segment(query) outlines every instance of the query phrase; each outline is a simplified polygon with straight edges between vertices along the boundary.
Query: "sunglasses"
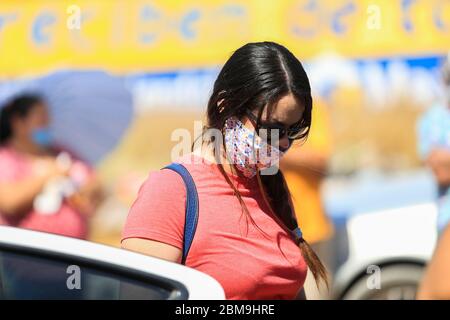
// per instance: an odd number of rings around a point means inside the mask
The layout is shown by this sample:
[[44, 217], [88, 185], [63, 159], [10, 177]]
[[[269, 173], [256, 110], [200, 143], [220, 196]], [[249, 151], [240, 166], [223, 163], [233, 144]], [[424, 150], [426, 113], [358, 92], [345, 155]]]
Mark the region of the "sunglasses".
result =
[[[257, 118], [252, 111], [246, 111], [247, 115], [249, 119], [255, 127], [260, 136], [260, 130], [262, 129], [266, 130], [265, 135], [267, 135], [267, 140], [271, 139], [273, 133], [275, 137], [276, 132], [278, 131], [278, 138], [281, 139], [287, 136], [291, 140], [297, 140], [302, 138], [305, 131], [305, 128], [301, 124], [301, 120], [288, 128], [282, 125], [275, 124], [262, 122], [257, 127]], [[273, 130], [277, 130], [274, 133]]]

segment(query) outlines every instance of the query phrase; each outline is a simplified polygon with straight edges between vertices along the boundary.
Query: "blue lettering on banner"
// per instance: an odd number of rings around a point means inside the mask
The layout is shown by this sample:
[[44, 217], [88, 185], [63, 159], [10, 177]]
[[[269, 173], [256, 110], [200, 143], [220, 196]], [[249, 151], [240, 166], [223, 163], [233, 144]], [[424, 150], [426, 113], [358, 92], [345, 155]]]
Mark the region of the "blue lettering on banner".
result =
[[[445, 24], [442, 18], [442, 15], [444, 11], [444, 1], [442, 0], [433, 8], [433, 21], [436, 28], [442, 31], [447, 31], [449, 30], [447, 26]], [[447, 1], [447, 4], [449, 4], [450, 2]]]
[[356, 6], [353, 2], [349, 2], [345, 4], [345, 5], [335, 12], [334, 16], [331, 19], [332, 29], [336, 34], [340, 34], [340, 35], [344, 34], [347, 30], [348, 28], [344, 25], [342, 21], [343, 17], [347, 16], [352, 13], [356, 12]]
[[9, 13], [11, 14], [0, 14], [0, 32], [5, 28], [8, 23], [11, 23], [17, 20], [18, 15], [13, 13]]
[[[320, 15], [319, 7], [316, 0], [309, 0], [304, 6], [300, 6], [300, 10], [304, 12], [315, 16], [316, 17], [316, 21], [319, 21]], [[314, 36], [316, 33], [316, 28], [314, 27], [307, 28], [303, 28], [298, 25], [294, 25], [292, 28], [292, 32], [296, 35], [300, 37], [310, 38]]]
[[56, 18], [55, 15], [49, 12], [43, 12], [37, 16], [32, 26], [32, 39], [35, 44], [40, 45], [46, 45], [50, 44], [51, 40], [51, 36], [50, 36], [48, 28], [56, 22]]
[[[143, 22], [152, 22], [160, 20], [161, 17], [158, 11], [151, 6], [150, 5], [146, 5], [141, 9], [140, 16], [140, 21]], [[153, 43], [156, 39], [157, 36], [155, 32], [143, 32], [139, 37], [140, 42], [144, 43], [145, 44]]]
[[402, 25], [407, 32], [412, 32], [414, 28], [413, 27], [413, 23], [411, 19], [410, 12], [410, 10], [412, 6], [416, 1], [417, 0], [402, 0], [401, 4], [402, 10], [402, 19], [403, 17]]
[[180, 27], [180, 32], [183, 38], [187, 40], [193, 40], [197, 35], [197, 34], [193, 27], [193, 24], [200, 19], [201, 15], [200, 11], [197, 9], [193, 9], [184, 15], [181, 20]]

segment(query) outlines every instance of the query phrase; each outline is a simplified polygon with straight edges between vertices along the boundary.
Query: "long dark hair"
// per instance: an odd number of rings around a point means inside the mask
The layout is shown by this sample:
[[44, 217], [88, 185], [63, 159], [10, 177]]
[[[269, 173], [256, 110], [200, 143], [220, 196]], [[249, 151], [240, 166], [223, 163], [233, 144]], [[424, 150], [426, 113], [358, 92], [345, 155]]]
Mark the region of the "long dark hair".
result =
[[[309, 81], [306, 73], [300, 61], [284, 46], [271, 42], [259, 42], [257, 43], [249, 43], [235, 51], [223, 67], [215, 81], [213, 91], [208, 103], [207, 112], [207, 123], [204, 128], [204, 133], [209, 129], [223, 130], [226, 119], [233, 116], [241, 118], [250, 110], [258, 112], [257, 126], [259, 126], [264, 109], [267, 105], [268, 117], [273, 110], [274, 105], [285, 95], [292, 94], [298, 102], [304, 106], [305, 110], [300, 124], [303, 129], [301, 139], [306, 139], [311, 125], [312, 99]], [[275, 216], [283, 222], [286, 227], [292, 230], [298, 227], [294, 212], [290, 194], [283, 173], [279, 170], [275, 175], [257, 175], [260, 189], [267, 204]], [[326, 269], [304, 238], [300, 238], [299, 245], [303, 256], [317, 283], [322, 280], [328, 285]], [[246, 216], [254, 223], [239, 192], [226, 173], [221, 163], [218, 163], [219, 168], [236, 195]]]
[[13, 135], [12, 128], [12, 122], [13, 118], [17, 117], [21, 118], [25, 118], [33, 107], [44, 102], [42, 97], [38, 95], [34, 94], [26, 94], [15, 97], [8, 102], [7, 101], [6, 105], [0, 108], [0, 145], [4, 145]]

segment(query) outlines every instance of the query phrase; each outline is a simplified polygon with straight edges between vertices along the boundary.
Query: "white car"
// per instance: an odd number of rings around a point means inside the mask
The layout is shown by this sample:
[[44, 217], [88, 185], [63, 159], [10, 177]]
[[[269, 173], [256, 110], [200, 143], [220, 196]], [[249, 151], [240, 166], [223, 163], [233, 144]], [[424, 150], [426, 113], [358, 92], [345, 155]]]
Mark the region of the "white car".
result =
[[225, 299], [224, 291], [219, 283], [212, 277], [188, 267], [124, 250], [81, 240], [45, 233], [2, 226], [0, 226], [0, 299], [71, 299], [104, 300], [127, 299], [188, 300], [209, 299], [214, 300]]
[[335, 199], [328, 198], [330, 204], [336, 211], [333, 217], [336, 227], [336, 236], [333, 242], [335, 269], [333, 277], [333, 299], [414, 299], [420, 281], [426, 264], [432, 256], [437, 238], [436, 220], [437, 216], [437, 207], [434, 201], [435, 186], [431, 173], [424, 171], [391, 177], [379, 178], [370, 177], [352, 185], [352, 189], [346, 189], [339, 193], [333, 188]]

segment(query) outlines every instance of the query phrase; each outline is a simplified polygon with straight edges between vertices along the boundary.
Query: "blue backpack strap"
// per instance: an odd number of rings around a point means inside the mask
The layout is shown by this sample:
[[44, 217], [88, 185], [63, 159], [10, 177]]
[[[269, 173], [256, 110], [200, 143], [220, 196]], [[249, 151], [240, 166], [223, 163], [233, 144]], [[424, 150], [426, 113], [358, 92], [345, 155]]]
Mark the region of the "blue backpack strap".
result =
[[177, 163], [173, 163], [163, 168], [164, 169], [169, 169], [174, 171], [178, 173], [182, 178], [185, 184], [186, 190], [186, 201], [185, 222], [183, 242], [182, 264], [185, 264], [189, 250], [193, 241], [197, 226], [198, 218], [199, 205], [198, 196], [197, 190], [193, 179], [189, 172], [182, 164]]

